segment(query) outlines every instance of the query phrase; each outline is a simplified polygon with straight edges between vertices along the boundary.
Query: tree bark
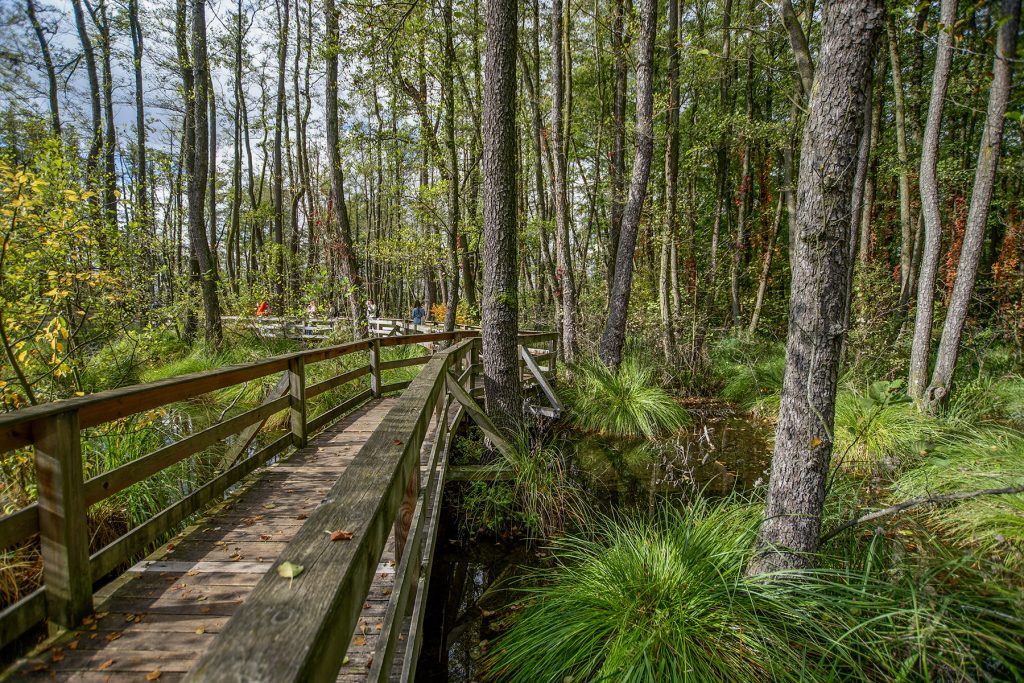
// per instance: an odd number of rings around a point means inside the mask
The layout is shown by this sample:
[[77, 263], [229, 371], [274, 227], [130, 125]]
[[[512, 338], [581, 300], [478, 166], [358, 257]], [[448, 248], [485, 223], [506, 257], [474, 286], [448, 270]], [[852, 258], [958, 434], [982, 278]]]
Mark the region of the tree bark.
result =
[[935, 282], [940, 254], [942, 233], [937, 173], [937, 168], [943, 112], [953, 57], [952, 36], [957, 10], [957, 0], [942, 0], [938, 30], [936, 56], [927, 121], [922, 143], [920, 178], [921, 207], [925, 232], [917, 295], [917, 304], [908, 380], [908, 395], [917, 402], [923, 397], [927, 384], [933, 322]]
[[1013, 64], [1016, 54], [1021, 6], [1021, 0], [1002, 0], [992, 80], [990, 88], [988, 108], [977, 160], [974, 183], [956, 275], [936, 359], [936, 363], [925, 398], [929, 409], [934, 410], [948, 400], [964, 327], [977, 273], [1000, 156], [1005, 117], [1012, 89]]
[[553, 0], [551, 16], [551, 53], [552, 69], [551, 74], [552, 90], [551, 133], [554, 161], [553, 189], [556, 226], [556, 254], [557, 262], [556, 279], [561, 292], [561, 313], [562, 351], [566, 363], [571, 364], [575, 362], [578, 348], [576, 289], [571, 257], [566, 182], [568, 148], [566, 144], [568, 133], [563, 107], [566, 79], [563, 67], [564, 48], [563, 43], [567, 39], [563, 34], [563, 9], [562, 0]]
[[615, 0], [612, 30], [612, 45], [614, 57], [613, 126], [614, 131], [612, 156], [609, 175], [610, 181], [611, 207], [608, 237], [608, 257], [607, 272], [609, 296], [611, 296], [614, 280], [624, 204], [626, 155], [626, 104], [627, 72], [625, 0]]
[[507, 430], [513, 429], [521, 420], [522, 402], [518, 348], [518, 293], [515, 99], [516, 93], [517, 0], [490, 0], [487, 4], [486, 72], [483, 108], [483, 207], [485, 252], [482, 327], [485, 402], [488, 414], [498, 427]]
[[[674, 279], [675, 272], [674, 263], [675, 239], [677, 231], [679, 131], [679, 108], [680, 104], [679, 81], [679, 0], [668, 0], [669, 43], [668, 66], [668, 108], [666, 122], [665, 173], [665, 194], [659, 282], [659, 302], [662, 326], [662, 343], [666, 361], [670, 363], [674, 355], [675, 341], [672, 298], [678, 299]], [[678, 313], [678, 301], [675, 306]]]
[[348, 212], [345, 198], [339, 146], [338, 81], [339, 17], [334, 0], [325, 0], [326, 34], [325, 127], [328, 165], [331, 182], [330, 193], [335, 239], [337, 243], [337, 257], [341, 264], [343, 274], [348, 281], [346, 296], [349, 303], [354, 335], [359, 339], [367, 335], [366, 313], [364, 299], [363, 285], [354, 251]]
[[832, 449], [835, 399], [847, 290], [851, 201], [858, 147], [864, 122], [865, 91], [876, 35], [884, 17], [882, 0], [852, 0], [828, 5], [802, 149], [792, 275], [785, 375], [764, 521], [759, 534], [758, 550], [747, 569], [749, 575], [811, 565], [818, 545], [826, 481]]
[[95, 174], [103, 144], [102, 112], [99, 80], [93, 45], [89, 35], [81, 0], [73, 0], [72, 3], [77, 31], [83, 48], [89, 85], [91, 120], [91, 140], [86, 163], [87, 173], [91, 175]]
[[600, 355], [605, 364], [612, 368], [618, 368], [622, 360], [633, 275], [633, 259], [642, 211], [644, 206], [653, 151], [652, 117], [653, 113], [653, 58], [657, 19], [657, 0], [642, 0], [640, 8], [640, 29], [637, 60], [637, 98], [636, 131], [637, 147], [633, 162], [629, 197], [623, 214], [608, 316], [600, 344]]
[[49, 47], [43, 28], [36, 15], [35, 8], [35, 0], [26, 0], [26, 11], [39, 45], [48, 84], [48, 99], [52, 133], [57, 137], [61, 137], [61, 126], [58, 99], [58, 85]]
[[901, 235], [900, 260], [900, 306], [904, 313], [910, 297], [910, 278], [913, 261], [913, 244], [914, 240], [911, 210], [909, 163], [905, 109], [905, 98], [899, 49], [899, 43], [892, 14], [886, 16], [886, 26], [894, 92], [897, 156], [899, 164], [898, 176]]

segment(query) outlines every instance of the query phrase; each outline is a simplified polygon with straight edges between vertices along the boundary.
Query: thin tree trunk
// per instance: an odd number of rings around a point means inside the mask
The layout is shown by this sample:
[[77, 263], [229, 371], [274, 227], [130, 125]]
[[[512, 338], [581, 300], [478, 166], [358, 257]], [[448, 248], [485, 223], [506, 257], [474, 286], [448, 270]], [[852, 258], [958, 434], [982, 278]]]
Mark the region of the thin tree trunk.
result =
[[784, 193], [779, 193], [772, 230], [769, 241], [762, 259], [762, 264], [755, 301], [749, 325], [747, 330], [748, 336], [753, 337], [758, 326], [775, 248], [780, 230], [784, 199]]
[[[51, 128], [55, 137], [61, 137], [61, 126], [58, 99], [58, 86], [55, 72], [48, 43], [41, 24], [36, 16], [35, 7], [35, 0], [26, 0], [26, 11], [38, 42], [43, 60], [48, 86], [48, 100], [50, 112]], [[136, 0], [131, 0], [132, 4]]]
[[905, 109], [905, 99], [899, 51], [899, 42], [891, 13], [886, 19], [886, 23], [894, 93], [897, 153], [899, 168], [898, 172], [901, 237], [900, 260], [900, 306], [903, 311], [909, 302], [910, 292], [910, 277], [913, 260], [913, 228], [912, 223], [909, 166]]
[[449, 281], [445, 320], [445, 331], [455, 330], [460, 293], [459, 232], [460, 212], [460, 188], [456, 139], [454, 66], [455, 58], [452, 0], [445, 0], [443, 8], [444, 38], [444, 57], [442, 67], [443, 104], [445, 112], [444, 122], [448, 169], [448, 201], [449, 219], [447, 228], [448, 236]]
[[574, 363], [578, 352], [578, 333], [575, 277], [572, 267], [566, 180], [568, 148], [565, 141], [570, 132], [565, 128], [566, 118], [563, 109], [566, 79], [563, 68], [564, 48], [562, 0], [553, 0], [551, 16], [551, 78], [552, 90], [551, 133], [554, 161], [553, 189], [556, 226], [556, 248], [557, 264], [556, 277], [561, 293], [561, 324], [563, 357], [568, 364]]
[[822, 46], [810, 103], [810, 114], [804, 132], [794, 250], [785, 373], [766, 509], [756, 553], [747, 570], [751, 574], [809, 566], [818, 547], [825, 486], [833, 444], [834, 408], [847, 286], [852, 193], [858, 146], [864, 122], [865, 90], [877, 32], [885, 12], [881, 0], [853, 0], [829, 3], [822, 33]]
[[[90, 107], [91, 115], [91, 140], [86, 163], [87, 173], [91, 176], [95, 174], [98, 164], [99, 156], [103, 146], [102, 110], [99, 80], [93, 45], [89, 35], [81, 0], [73, 0], [72, 4], [74, 12], [76, 27], [83, 49], [89, 86]], [[90, 177], [90, 183], [96, 179]]]
[[613, 127], [614, 131], [612, 157], [610, 168], [611, 213], [608, 236], [608, 252], [607, 275], [609, 298], [613, 290], [622, 219], [625, 201], [626, 138], [626, 104], [627, 72], [626, 33], [627, 35], [626, 0], [615, 0], [612, 31], [612, 45], [614, 57]]
[[642, 0], [640, 10], [640, 29], [637, 62], [637, 102], [636, 129], [637, 147], [633, 163], [629, 197], [623, 215], [608, 315], [600, 346], [601, 359], [611, 368], [617, 368], [622, 360], [633, 275], [633, 259], [642, 211], [644, 206], [653, 151], [652, 117], [653, 113], [653, 58], [657, 19], [657, 0]]
[[995, 59], [987, 114], [978, 155], [973, 189], [955, 281], [937, 354], [936, 363], [925, 398], [930, 409], [934, 410], [948, 400], [960, 347], [960, 342], [973, 290], [983, 243], [999, 160], [1006, 113], [1012, 89], [1013, 64], [1016, 53], [1021, 6], [1021, 0], [1002, 0]]
[[923, 140], [920, 175], [921, 211], [924, 222], [925, 236], [917, 294], [917, 305], [908, 379], [908, 395], [918, 401], [923, 397], [927, 384], [933, 322], [935, 284], [941, 247], [942, 234], [937, 169], [942, 119], [952, 62], [952, 33], [957, 11], [957, 0], [942, 0], [931, 95]]
[[668, 0], [669, 43], [668, 68], [668, 107], [666, 123], [665, 174], [665, 194], [659, 282], [659, 302], [662, 326], [662, 343], [666, 361], [670, 363], [674, 355], [675, 342], [672, 298], [678, 299], [675, 286], [674, 243], [677, 227], [678, 188], [679, 122], [679, 5], [678, 0]]

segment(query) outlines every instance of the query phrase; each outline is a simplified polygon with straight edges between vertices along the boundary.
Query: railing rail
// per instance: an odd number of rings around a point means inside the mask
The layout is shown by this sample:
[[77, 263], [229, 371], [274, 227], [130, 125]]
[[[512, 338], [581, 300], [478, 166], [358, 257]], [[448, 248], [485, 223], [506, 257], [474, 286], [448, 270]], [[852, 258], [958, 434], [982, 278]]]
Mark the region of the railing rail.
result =
[[[431, 461], [429, 487], [418, 491], [419, 453], [431, 414], [452, 403], [444, 384], [449, 371], [456, 370], [471, 395], [480, 369], [480, 341], [476, 329], [447, 333], [408, 329], [414, 335], [381, 337], [287, 354], [265, 360], [101, 392], [0, 415], [0, 456], [16, 448], [33, 447], [38, 481], [38, 501], [0, 518], [0, 550], [16, 546], [38, 535], [43, 564], [43, 585], [0, 612], [0, 648], [7, 645], [44, 620], [57, 627], [75, 627], [92, 611], [93, 583], [144, 551], [192, 515], [221, 498], [231, 486], [290, 447], [303, 447], [313, 434], [371, 398], [402, 389], [406, 390], [331, 492], [331, 501], [360, 502], [350, 509], [364, 529], [374, 528], [359, 544], [340, 544], [360, 551], [345, 558], [332, 570], [352, 588], [359, 588], [372, 571], [383, 547], [384, 529], [402, 513], [404, 532], [414, 542], [403, 561], [423, 564], [402, 570], [402, 585], [422, 584], [429, 571], [429, 552], [422, 547], [422, 516], [439, 503], [448, 430], [440, 428]], [[280, 378], [263, 403], [86, 480], [83, 475], [81, 430], [280, 373]], [[90, 555], [86, 513], [89, 507], [231, 436], [238, 436], [214, 477], [116, 540]], [[343, 609], [337, 608], [338, 592], [334, 590], [329, 630], [310, 635], [317, 649], [327, 643], [338, 644], [363, 603], [362, 598]], [[307, 413], [308, 399], [370, 375], [370, 385], [311, 419]], [[367, 363], [307, 385], [307, 368], [318, 363], [365, 351]], [[446, 341], [451, 347], [434, 355], [383, 361], [382, 348]], [[288, 410], [288, 431], [255, 452], [247, 448], [268, 418]], [[549, 372], [554, 370], [555, 333], [526, 333], [520, 341], [531, 347], [533, 360], [548, 360]], [[382, 372], [423, 364], [419, 377], [410, 382], [382, 383]], [[243, 611], [239, 624], [248, 623], [244, 615], [267, 606], [256, 592], [254, 606]], [[288, 671], [312, 670], [308, 661]], [[390, 658], [394, 652], [393, 641], [381, 655]], [[210, 680], [228, 680], [225, 671]], [[300, 534], [292, 545], [311, 539]], [[322, 527], [312, 537], [323, 540]], [[341, 659], [328, 663], [337, 670]], [[328, 506], [336, 512], [341, 502]]]

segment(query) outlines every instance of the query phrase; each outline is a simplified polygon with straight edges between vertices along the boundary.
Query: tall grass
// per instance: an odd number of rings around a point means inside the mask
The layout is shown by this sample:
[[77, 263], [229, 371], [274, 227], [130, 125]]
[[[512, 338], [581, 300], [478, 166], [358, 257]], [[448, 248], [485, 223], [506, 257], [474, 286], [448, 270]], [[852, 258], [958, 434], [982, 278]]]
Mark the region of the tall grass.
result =
[[619, 437], [652, 439], [675, 432], [690, 421], [688, 414], [670, 395], [655, 383], [653, 370], [647, 366], [634, 354], [626, 356], [618, 369], [613, 371], [596, 359], [585, 361], [574, 369], [573, 378], [564, 395], [570, 407], [570, 417], [577, 426], [585, 430]]
[[584, 506], [582, 493], [571, 477], [567, 456], [557, 444], [541, 435], [537, 436], [525, 428], [514, 434], [510, 441], [511, 453], [499, 452], [496, 458], [485, 466], [500, 479], [492, 483], [479, 482], [472, 484], [463, 496], [461, 509], [463, 527], [470, 530], [483, 529], [498, 533], [517, 530], [534, 539], [549, 537], [562, 532], [570, 521], [577, 518]]
[[722, 398], [762, 417], [774, 416], [778, 410], [785, 367], [784, 350], [782, 346], [755, 344], [733, 337], [722, 340], [712, 348], [712, 361], [715, 373], [723, 384], [719, 393]]
[[1017, 636], [1023, 624], [1019, 596], [981, 581], [966, 564], [946, 565], [923, 572], [896, 576], [878, 570], [827, 569], [753, 578], [742, 575], [758, 523], [758, 507], [733, 500], [715, 504], [699, 500], [684, 509], [666, 507], [656, 519], [601, 519], [591, 535], [560, 540], [554, 546], [557, 564], [532, 575], [521, 615], [487, 656], [490, 680], [537, 683], [571, 681], [852, 681], [1009, 679], [1024, 673], [1024, 647]]

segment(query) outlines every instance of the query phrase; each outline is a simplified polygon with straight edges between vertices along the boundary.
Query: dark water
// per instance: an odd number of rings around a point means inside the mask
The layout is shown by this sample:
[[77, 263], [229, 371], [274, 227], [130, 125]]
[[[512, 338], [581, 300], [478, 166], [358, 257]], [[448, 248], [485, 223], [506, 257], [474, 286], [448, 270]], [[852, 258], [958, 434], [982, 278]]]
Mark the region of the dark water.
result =
[[[611, 507], [653, 507], [658, 499], [703, 495], [717, 496], [762, 485], [766, 482], [772, 428], [725, 403], [704, 401], [687, 406], [694, 423], [675, 437], [651, 445], [575, 434], [569, 441], [575, 445], [574, 470], [581, 483], [601, 501]], [[446, 508], [433, 565], [421, 654], [416, 681], [465, 683], [480, 680], [480, 660], [492, 642], [515, 618], [516, 589], [525, 586], [524, 573], [549, 559], [543, 549], [485, 537], [473, 539], [458, 538], [458, 522], [451, 510]]]

